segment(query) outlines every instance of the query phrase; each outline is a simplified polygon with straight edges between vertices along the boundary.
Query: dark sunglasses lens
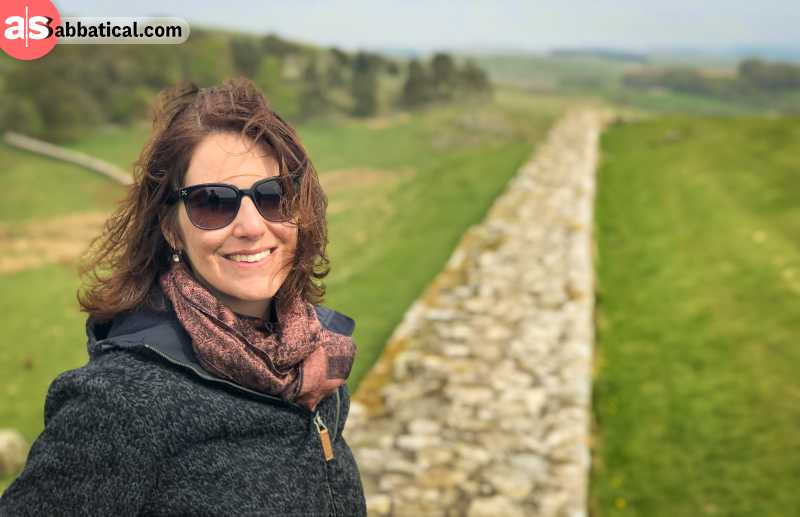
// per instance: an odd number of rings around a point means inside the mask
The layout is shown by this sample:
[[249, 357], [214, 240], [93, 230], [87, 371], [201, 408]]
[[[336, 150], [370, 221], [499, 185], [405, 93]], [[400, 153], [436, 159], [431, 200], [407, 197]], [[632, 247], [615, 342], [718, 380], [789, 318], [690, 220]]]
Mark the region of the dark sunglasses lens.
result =
[[263, 217], [271, 221], [283, 221], [287, 219], [282, 210], [281, 203], [282, 197], [282, 189], [280, 184], [276, 181], [266, 181], [255, 186], [255, 196], [257, 199], [257, 207]]
[[193, 191], [186, 200], [187, 213], [192, 223], [200, 228], [209, 230], [223, 228], [235, 219], [238, 207], [237, 194], [232, 188], [218, 186], [201, 188]]

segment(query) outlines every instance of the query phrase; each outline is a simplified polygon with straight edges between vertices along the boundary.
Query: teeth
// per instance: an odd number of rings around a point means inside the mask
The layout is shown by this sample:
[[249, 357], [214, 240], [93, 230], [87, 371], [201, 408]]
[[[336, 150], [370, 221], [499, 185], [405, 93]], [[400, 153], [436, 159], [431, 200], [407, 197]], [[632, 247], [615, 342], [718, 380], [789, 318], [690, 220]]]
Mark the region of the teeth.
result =
[[266, 250], [266, 251], [253, 255], [230, 255], [227, 257], [231, 260], [239, 262], [256, 262], [263, 259], [271, 254], [272, 250]]

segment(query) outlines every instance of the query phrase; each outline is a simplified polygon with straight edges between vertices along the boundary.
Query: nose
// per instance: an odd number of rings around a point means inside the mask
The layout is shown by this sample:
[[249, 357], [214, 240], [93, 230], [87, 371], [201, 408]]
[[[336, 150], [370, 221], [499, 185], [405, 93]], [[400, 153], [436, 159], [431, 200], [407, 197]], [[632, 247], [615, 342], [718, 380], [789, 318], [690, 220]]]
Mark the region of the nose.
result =
[[264, 233], [266, 228], [266, 221], [257, 209], [252, 199], [248, 196], [243, 196], [240, 207], [233, 225], [233, 235], [237, 237], [247, 237], [258, 236]]

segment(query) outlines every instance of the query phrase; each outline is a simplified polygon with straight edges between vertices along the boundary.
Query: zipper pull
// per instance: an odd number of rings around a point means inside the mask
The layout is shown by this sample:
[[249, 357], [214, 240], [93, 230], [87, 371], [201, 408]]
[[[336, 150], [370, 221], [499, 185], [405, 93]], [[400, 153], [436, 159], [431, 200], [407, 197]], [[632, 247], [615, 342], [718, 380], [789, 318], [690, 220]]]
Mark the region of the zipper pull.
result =
[[334, 458], [334, 455], [328, 430], [319, 413], [316, 413], [314, 420], [322, 445], [325, 460], [329, 461]]

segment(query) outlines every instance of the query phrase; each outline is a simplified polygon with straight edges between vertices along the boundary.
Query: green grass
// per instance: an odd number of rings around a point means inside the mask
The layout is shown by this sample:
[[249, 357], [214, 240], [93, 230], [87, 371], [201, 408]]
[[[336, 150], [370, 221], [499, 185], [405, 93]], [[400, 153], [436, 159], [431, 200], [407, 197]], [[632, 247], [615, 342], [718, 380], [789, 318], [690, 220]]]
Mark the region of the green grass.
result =
[[[84, 364], [87, 359], [84, 315], [78, 311], [75, 297], [78, 281], [76, 272], [69, 266], [55, 264], [14, 274], [0, 275], [0, 289], [5, 294], [0, 300], [5, 346], [0, 347], [0, 392], [3, 402], [0, 406], [0, 423], [17, 429], [29, 440], [35, 438], [43, 426], [43, 403], [49, 383], [62, 371]], [[23, 366], [30, 360], [30, 368]]]
[[618, 88], [604, 93], [610, 100], [623, 107], [640, 109], [656, 113], [665, 113], [703, 115], [730, 115], [753, 114], [765, 111], [764, 107], [751, 102], [745, 102], [700, 95], [668, 91], [642, 91], [631, 89]]
[[119, 167], [130, 175], [133, 170], [133, 162], [138, 158], [138, 154], [149, 135], [150, 125], [144, 122], [139, 122], [130, 127], [124, 127], [112, 125], [108, 125], [74, 144], [68, 145], [72, 149], [89, 154], [93, 156], [107, 161]]
[[[560, 97], [535, 97], [512, 90], [502, 90], [493, 103], [435, 107], [382, 129], [370, 129], [370, 123], [352, 120], [316, 122], [297, 128], [321, 176], [342, 169], [368, 168], [387, 176], [385, 181], [338, 185], [328, 201], [339, 209], [329, 216], [329, 249], [332, 271], [326, 281], [329, 291], [323, 303], [356, 319], [355, 340], [359, 350], [348, 384], [354, 391], [408, 308], [443, 267], [464, 231], [482, 219], [490, 204], [530, 155], [556, 116], [563, 110], [568, 100]], [[86, 315], [78, 311], [75, 293], [80, 284], [73, 264], [51, 266], [0, 276], [4, 307], [0, 321], [12, 346], [4, 347], [0, 371], [0, 393], [5, 398], [0, 413], [3, 425], [19, 429], [30, 442], [36, 438], [43, 427], [43, 404], [47, 389], [57, 373], [86, 364], [84, 325]], [[111, 208], [124, 194], [123, 188], [88, 172], [61, 166], [71, 179], [60, 187], [71, 195], [49, 203], [46, 196], [26, 198], [39, 184], [53, 176], [56, 163], [7, 148], [1, 149], [14, 159], [7, 173], [12, 178], [13, 206], [2, 213], [2, 222], [28, 221], [69, 212]], [[135, 160], [146, 135], [141, 126], [130, 128], [105, 128], [73, 146], [126, 167]], [[28, 355], [34, 366], [28, 371], [21, 366]], [[26, 211], [24, 217], [14, 215], [13, 205]], [[11, 481], [0, 479], [0, 492]]]
[[613, 127], [603, 135], [596, 210], [598, 247], [597, 366], [593, 400], [596, 422], [591, 481], [591, 508], [594, 516], [679, 516], [792, 516], [800, 506], [800, 493], [792, 487], [800, 475], [800, 388], [798, 335], [800, 330], [800, 205], [796, 202], [800, 186], [800, 119], [671, 117]]
[[43, 218], [51, 218], [73, 213], [97, 211], [110, 211], [122, 194], [122, 187], [95, 173], [88, 172], [80, 167], [40, 156], [0, 143], [0, 161], [3, 165], [3, 177], [6, 182], [3, 191], [4, 199], [0, 206], [0, 223], [12, 224], [30, 222]]

